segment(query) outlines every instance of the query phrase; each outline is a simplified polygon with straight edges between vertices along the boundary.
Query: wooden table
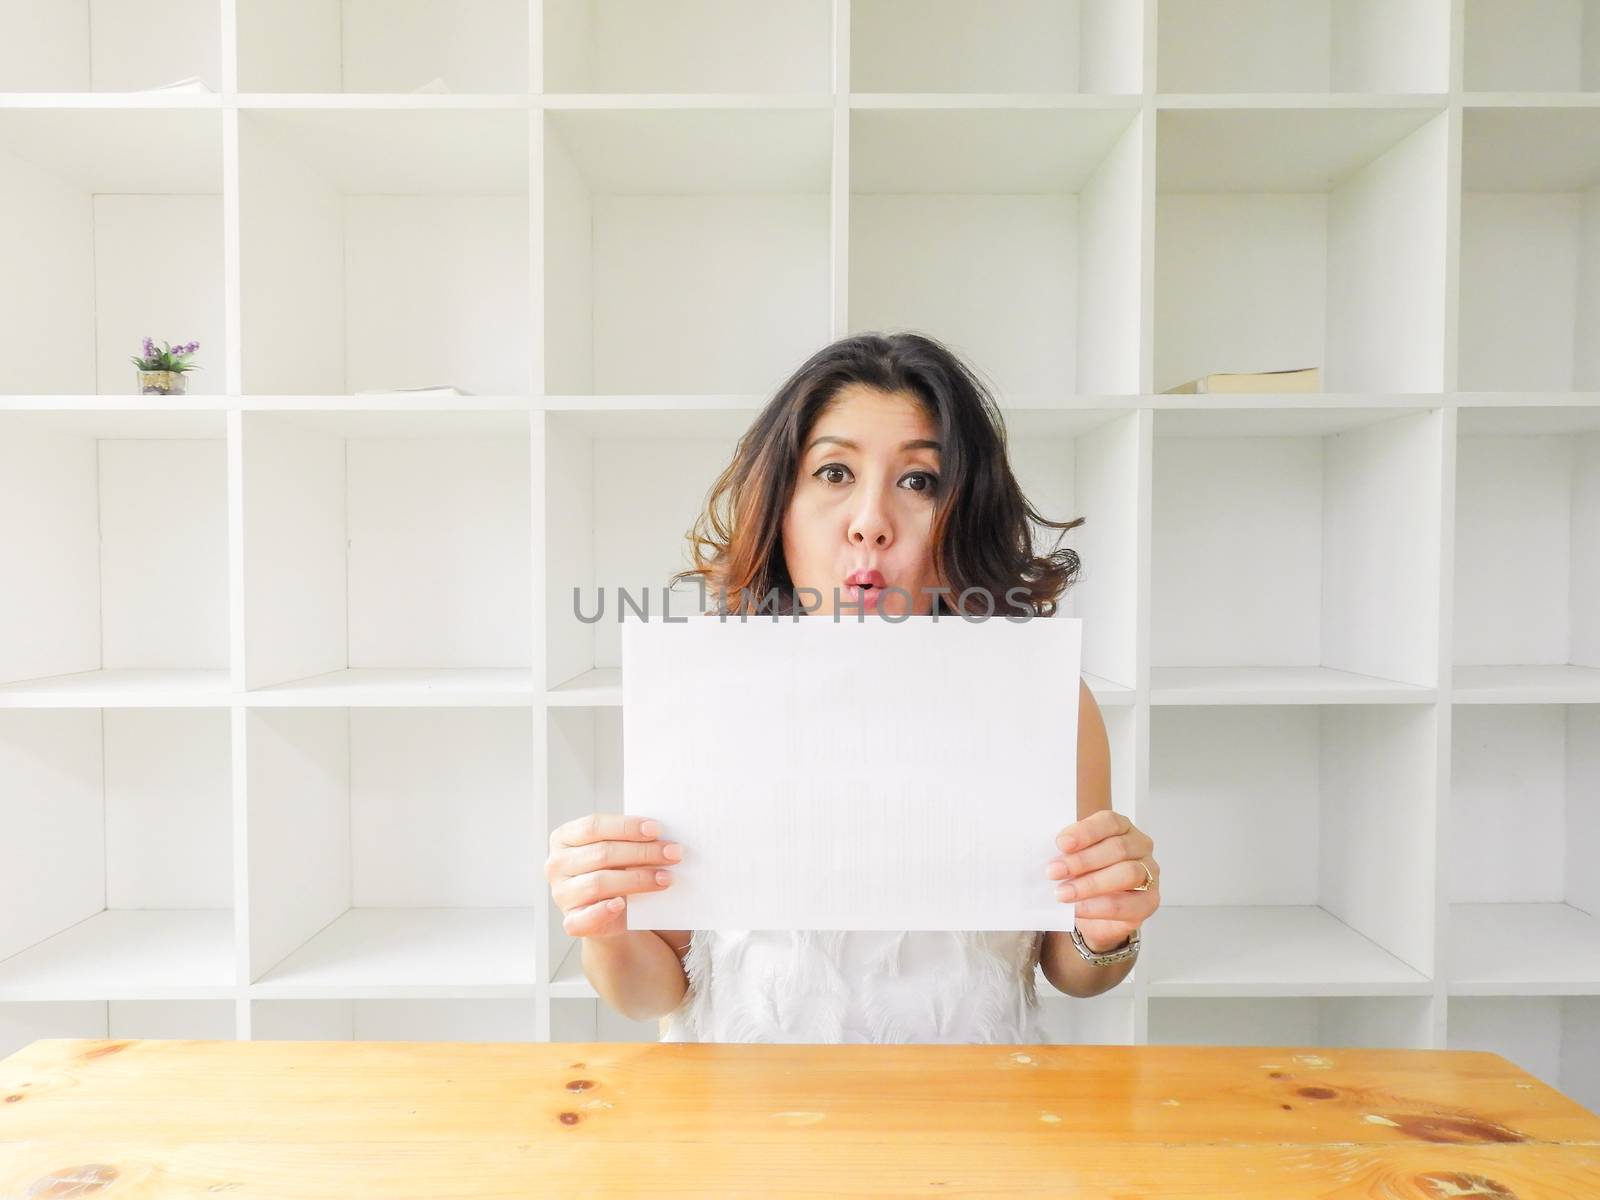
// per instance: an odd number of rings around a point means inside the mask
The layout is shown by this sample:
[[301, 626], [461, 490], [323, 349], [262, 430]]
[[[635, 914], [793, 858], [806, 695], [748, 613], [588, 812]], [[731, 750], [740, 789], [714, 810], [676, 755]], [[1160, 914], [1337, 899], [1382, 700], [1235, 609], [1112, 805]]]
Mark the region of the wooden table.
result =
[[1263, 1200], [1314, 1196], [1438, 1200], [1593, 1200], [1600, 1195], [1600, 1118], [1493, 1054], [1473, 1052], [1131, 1046], [316, 1042], [49, 1039], [35, 1042], [0, 1063], [0, 1198], [12, 1198], [499, 1197], [617, 1194], [874, 1195], [890, 1194], [1217, 1197]]

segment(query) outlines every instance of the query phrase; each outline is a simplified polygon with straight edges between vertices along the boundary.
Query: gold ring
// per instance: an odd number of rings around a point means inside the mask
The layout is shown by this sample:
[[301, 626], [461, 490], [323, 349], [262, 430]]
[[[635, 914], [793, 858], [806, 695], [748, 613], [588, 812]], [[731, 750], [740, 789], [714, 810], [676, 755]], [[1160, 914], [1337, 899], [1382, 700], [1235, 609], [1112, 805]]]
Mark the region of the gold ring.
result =
[[1143, 883], [1128, 890], [1141, 892], [1149, 890], [1154, 883], [1155, 879], [1148, 866], [1141, 860], [1134, 860], [1145, 872], [1146, 878]]

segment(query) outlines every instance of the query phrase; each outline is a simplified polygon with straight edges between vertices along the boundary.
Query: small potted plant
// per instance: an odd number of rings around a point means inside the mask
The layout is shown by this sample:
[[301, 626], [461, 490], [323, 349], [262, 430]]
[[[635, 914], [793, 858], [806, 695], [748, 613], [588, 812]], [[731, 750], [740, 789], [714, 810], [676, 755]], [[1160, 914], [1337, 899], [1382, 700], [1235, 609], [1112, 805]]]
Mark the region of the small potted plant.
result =
[[199, 368], [186, 360], [200, 347], [197, 341], [173, 347], [163, 341], [161, 350], [157, 349], [152, 339], [147, 336], [143, 341], [143, 355], [131, 359], [138, 369], [138, 385], [140, 394], [181, 395], [186, 393], [185, 372]]

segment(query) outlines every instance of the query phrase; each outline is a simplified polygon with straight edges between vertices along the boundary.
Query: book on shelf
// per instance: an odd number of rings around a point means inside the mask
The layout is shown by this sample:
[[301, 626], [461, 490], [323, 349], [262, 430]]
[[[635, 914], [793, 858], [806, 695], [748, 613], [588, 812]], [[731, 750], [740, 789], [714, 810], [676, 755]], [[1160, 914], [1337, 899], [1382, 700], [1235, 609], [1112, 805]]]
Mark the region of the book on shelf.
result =
[[1321, 370], [1317, 367], [1302, 368], [1262, 372], [1209, 374], [1166, 389], [1163, 394], [1254, 393], [1304, 392], [1321, 391]]

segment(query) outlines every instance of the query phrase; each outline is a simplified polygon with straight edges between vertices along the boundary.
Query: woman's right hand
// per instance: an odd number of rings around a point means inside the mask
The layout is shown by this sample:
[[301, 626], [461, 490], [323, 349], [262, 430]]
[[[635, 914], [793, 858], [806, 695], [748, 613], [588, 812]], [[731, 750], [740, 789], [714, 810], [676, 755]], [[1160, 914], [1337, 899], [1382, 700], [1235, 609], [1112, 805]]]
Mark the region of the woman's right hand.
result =
[[659, 840], [659, 821], [634, 815], [590, 813], [567, 822], [552, 832], [546, 870], [553, 900], [564, 913], [563, 929], [574, 937], [607, 937], [626, 933], [626, 896], [631, 893], [662, 890], [671, 884], [671, 873], [663, 869], [682, 859], [681, 845]]

